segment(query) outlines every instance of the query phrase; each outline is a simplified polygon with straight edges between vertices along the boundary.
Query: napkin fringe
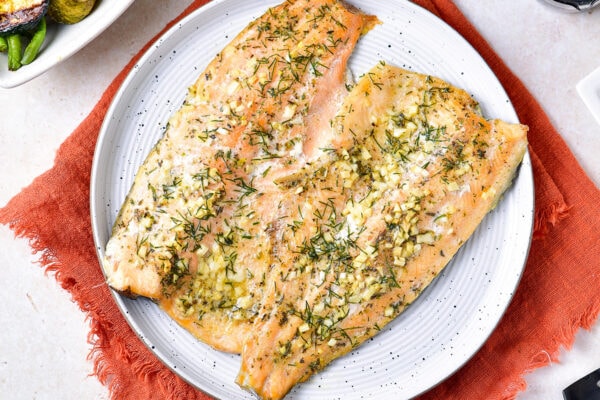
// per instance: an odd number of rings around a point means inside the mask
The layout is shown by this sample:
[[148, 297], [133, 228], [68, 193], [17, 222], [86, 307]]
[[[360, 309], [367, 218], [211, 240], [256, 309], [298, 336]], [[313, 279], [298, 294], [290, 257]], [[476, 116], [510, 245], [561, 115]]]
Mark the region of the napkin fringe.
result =
[[577, 318], [572, 318], [559, 334], [552, 338], [547, 350], [543, 349], [533, 356], [520, 377], [509, 385], [501, 398], [503, 400], [513, 400], [521, 392], [527, 390], [527, 385], [526, 375], [540, 368], [548, 366], [554, 363], [560, 363], [561, 350], [570, 350], [575, 342], [577, 332], [581, 329], [590, 330], [597, 321], [600, 310], [600, 298], [598, 298]]
[[[164, 395], [168, 393], [168, 400], [207, 400], [212, 399], [198, 389], [184, 383], [184, 381], [166, 368], [153, 357], [148, 357], [140, 352], [119, 340], [119, 334], [113, 326], [104, 326], [100, 318], [93, 318], [87, 341], [93, 346], [87, 358], [93, 361], [94, 367], [92, 375], [96, 377], [100, 383], [106, 386], [112, 400], [133, 399], [158, 400], [164, 400]], [[141, 387], [138, 382], [145, 382]], [[93, 314], [98, 310], [91, 310]]]
[[[16, 238], [22, 239], [26, 240], [32, 255], [37, 255], [38, 259], [35, 261], [43, 270], [46, 275], [53, 274], [55, 279], [62, 289], [68, 289], [69, 285], [67, 284], [66, 280], [61, 278], [61, 265], [62, 265], [52, 250], [48, 248], [44, 240], [31, 230], [36, 226], [26, 219], [19, 218], [17, 219], [12, 219], [9, 213], [10, 202], [5, 208], [0, 208], [0, 223], [8, 226]], [[73, 292], [69, 292], [73, 299]]]
[[[92, 375], [96, 377], [100, 383], [107, 387], [111, 400], [137, 398], [158, 399], [159, 393], [169, 393], [168, 389], [181, 388], [182, 384], [176, 385], [161, 384], [174, 379], [170, 373], [162, 374], [155, 361], [132, 353], [121, 342], [105, 340], [110, 336], [100, 324], [93, 325], [88, 336], [88, 341], [94, 346], [88, 355], [88, 359], [93, 361], [94, 367]], [[151, 383], [158, 383], [161, 390], [155, 393], [148, 392], [148, 389], [154, 387]], [[119, 368], [126, 368], [130, 370], [130, 374], [122, 374]], [[173, 399], [184, 398], [181, 393], [173, 394]], [[141, 386], [135, 382], [145, 382], [147, 386]]]
[[565, 218], [568, 217], [571, 207], [562, 201], [558, 201], [540, 209], [536, 209], [535, 212], [534, 217], [533, 238], [535, 239], [544, 237], [556, 224]]
[[[104, 314], [108, 311], [102, 303], [92, 303], [87, 300], [98, 285], [87, 287], [79, 282], [77, 277], [73, 276], [70, 266], [64, 265], [42, 237], [38, 236], [39, 225], [28, 217], [16, 217], [11, 212], [12, 208], [8, 206], [0, 209], [0, 223], [5, 224], [11, 229], [16, 237], [26, 240], [33, 255], [37, 256], [36, 262], [43, 270], [46, 275], [52, 275], [61, 288], [71, 294], [71, 300], [75, 302], [86, 317], [86, 321], [90, 324], [87, 341], [92, 347], [87, 357], [93, 364], [93, 369], [88, 376], [95, 376], [98, 381], [107, 388], [111, 400], [142, 398], [146, 400], [164, 400], [163, 393], [169, 393], [169, 400], [205, 400], [211, 398], [200, 391], [188, 385], [152, 357], [147, 357], [120, 339], [122, 332], [117, 332], [120, 328], [104, 321], [109, 321]], [[146, 382], [146, 386], [140, 386], [139, 381]], [[140, 390], [147, 390], [142, 394]]]

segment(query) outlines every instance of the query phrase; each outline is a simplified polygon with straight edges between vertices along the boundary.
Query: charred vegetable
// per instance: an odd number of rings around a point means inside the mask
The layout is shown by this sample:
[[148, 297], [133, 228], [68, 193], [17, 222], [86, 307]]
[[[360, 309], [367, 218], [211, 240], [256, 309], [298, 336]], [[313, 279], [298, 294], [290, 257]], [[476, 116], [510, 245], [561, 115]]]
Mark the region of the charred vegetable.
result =
[[46, 12], [49, 4], [49, 0], [14, 0], [12, 1], [0, 1], [0, 35], [4, 36], [17, 33], [22, 33], [36, 28], [39, 22]]
[[5, 49], [8, 54], [8, 69], [14, 71], [18, 69], [23, 65], [29, 64], [36, 58], [41, 47], [45, 39], [46, 33], [46, 23], [45, 18], [43, 15], [37, 25], [34, 31], [29, 31], [23, 34], [29, 40], [23, 53], [22, 51], [23, 44], [22, 41], [22, 34], [18, 33], [12, 33], [4, 37], [0, 37], [0, 50]]
[[[0, 1], [0, 50], [8, 52], [8, 69], [12, 71], [19, 69], [24, 64], [28, 64], [35, 59], [45, 38], [46, 32], [45, 16], [49, 4], [49, 0], [14, 0], [12, 1]], [[25, 53], [22, 52], [23, 46], [23, 39], [27, 40], [25, 48]]]
[[82, 20], [90, 14], [97, 0], [0, 0], [0, 52], [8, 53], [8, 69], [12, 71], [19, 69], [22, 65], [26, 65], [30, 63], [36, 58], [45, 39], [46, 33], [46, 15], [56, 22], [62, 24], [73, 24]]
[[96, 0], [50, 0], [48, 15], [55, 21], [62, 24], [73, 24], [82, 20], [90, 14], [95, 4]]

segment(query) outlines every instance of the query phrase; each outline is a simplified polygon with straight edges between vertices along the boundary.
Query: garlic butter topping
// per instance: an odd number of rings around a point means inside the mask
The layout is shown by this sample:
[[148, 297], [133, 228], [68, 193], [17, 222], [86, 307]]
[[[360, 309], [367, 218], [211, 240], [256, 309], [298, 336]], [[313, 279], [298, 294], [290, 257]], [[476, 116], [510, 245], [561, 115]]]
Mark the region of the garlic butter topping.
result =
[[165, 134], [142, 165], [116, 223], [102, 263], [109, 283], [115, 289], [154, 299], [174, 319], [200, 339], [221, 350], [243, 353], [238, 383], [267, 398], [280, 398], [295, 384], [368, 339], [404, 310], [445, 266], [506, 188], [526, 149], [525, 127], [484, 120], [475, 101], [465, 92], [437, 78], [405, 70], [380, 62], [350, 85], [344, 66], [358, 38], [378, 21], [334, 0], [291, 1], [272, 9], [252, 23], [215, 57], [193, 86], [180, 110], [171, 118]]

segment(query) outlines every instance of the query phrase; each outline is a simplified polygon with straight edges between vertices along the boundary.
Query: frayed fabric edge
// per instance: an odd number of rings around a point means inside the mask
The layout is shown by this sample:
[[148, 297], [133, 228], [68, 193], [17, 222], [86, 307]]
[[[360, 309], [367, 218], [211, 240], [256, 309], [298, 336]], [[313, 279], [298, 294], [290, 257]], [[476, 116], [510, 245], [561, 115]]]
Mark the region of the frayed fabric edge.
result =
[[533, 235], [533, 239], [543, 238], [547, 234], [549, 233], [554, 226], [569, 215], [569, 210], [572, 208], [563, 202], [556, 202], [542, 209], [536, 209], [534, 217]]
[[600, 299], [593, 304], [576, 319], [569, 321], [563, 332], [554, 337], [548, 349], [542, 349], [532, 357], [530, 363], [517, 380], [507, 387], [504, 394], [500, 400], [514, 400], [519, 393], [527, 390], [527, 383], [526, 376], [537, 369], [549, 366], [553, 363], [560, 363], [560, 354], [562, 350], [567, 350], [571, 349], [576, 339], [576, 335], [581, 329], [590, 330], [598, 319], [600, 312]]

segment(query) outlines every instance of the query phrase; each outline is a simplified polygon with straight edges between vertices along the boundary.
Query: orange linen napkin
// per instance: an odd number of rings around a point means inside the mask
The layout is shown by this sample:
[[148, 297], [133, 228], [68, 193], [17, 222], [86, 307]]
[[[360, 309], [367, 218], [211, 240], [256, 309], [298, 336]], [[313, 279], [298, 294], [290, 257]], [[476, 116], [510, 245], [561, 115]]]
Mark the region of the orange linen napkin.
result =
[[[561, 346], [570, 347], [579, 328], [589, 328], [595, 321], [600, 310], [600, 296], [596, 296], [600, 283], [600, 210], [600, 192], [587, 177], [537, 102], [450, 0], [414, 0], [419, 4], [440, 16], [465, 37], [488, 62], [507, 90], [521, 121], [530, 127], [529, 137], [536, 187], [536, 215], [534, 239], [521, 283], [505, 315], [487, 342], [466, 365], [445, 381], [419, 398], [426, 399], [509, 399], [525, 388], [524, 374], [557, 359]], [[39, 253], [42, 266], [51, 271], [87, 315], [91, 325], [89, 340], [93, 347], [90, 355], [95, 365], [94, 374], [107, 386], [114, 399], [210, 399], [207, 395], [191, 387], [166, 368], [142, 343], [131, 330], [119, 311], [104, 281], [96, 256], [91, 231], [89, 211], [89, 178], [95, 142], [105, 113], [117, 89], [147, 45], [113, 81], [89, 115], [59, 148], [53, 168], [42, 175], [0, 210], [0, 223], [8, 224], [18, 236], [28, 238], [34, 251]], [[177, 20], [204, 4], [207, 0], [196, 0]]]

